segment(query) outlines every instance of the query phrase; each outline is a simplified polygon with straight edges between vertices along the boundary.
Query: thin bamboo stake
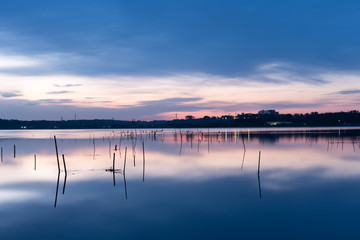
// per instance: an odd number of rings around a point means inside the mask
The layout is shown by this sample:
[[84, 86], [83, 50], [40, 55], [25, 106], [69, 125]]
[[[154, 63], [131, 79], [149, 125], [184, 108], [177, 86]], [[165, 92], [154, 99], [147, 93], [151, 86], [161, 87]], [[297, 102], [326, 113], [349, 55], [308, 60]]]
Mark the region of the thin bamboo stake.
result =
[[115, 174], [115, 153], [113, 153], [113, 181], [114, 187], [116, 185]]
[[259, 155], [258, 164], [258, 176], [260, 173], [260, 163], [261, 155], [261, 151], [259, 151]]
[[109, 156], [111, 160], [111, 141], [109, 139]]
[[113, 171], [115, 171], [115, 153], [113, 153]]
[[54, 134], [55, 147], [56, 151], [57, 162], [58, 168], [58, 172], [60, 172], [60, 166], [58, 153], [58, 149], [56, 137]]
[[124, 164], [123, 171], [125, 175], [126, 165], [126, 159], [127, 151], [127, 147], [125, 147], [125, 153], [124, 160]]
[[67, 175], [67, 170], [65, 160], [64, 154], [62, 154], [63, 163], [65, 172], [65, 175]]

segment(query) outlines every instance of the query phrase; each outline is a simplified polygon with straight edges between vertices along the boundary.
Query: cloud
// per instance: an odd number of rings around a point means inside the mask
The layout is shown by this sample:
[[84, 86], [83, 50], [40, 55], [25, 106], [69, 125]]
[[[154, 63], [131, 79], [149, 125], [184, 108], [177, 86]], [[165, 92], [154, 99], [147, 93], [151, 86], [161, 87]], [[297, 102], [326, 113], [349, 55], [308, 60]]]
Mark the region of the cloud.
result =
[[[278, 62], [288, 62], [327, 69], [356, 70], [360, 62], [360, 48], [354, 39], [360, 38], [360, 33], [357, 28], [360, 23], [360, 18], [357, 10], [360, 4], [354, 0], [346, 4], [338, 2], [304, 0], [300, 2], [286, 1], [278, 5], [266, 0], [252, 1], [229, 1], [220, 5], [218, 1], [210, 0], [204, 5], [202, 0], [161, 1], [136, 3], [129, 1], [111, 1], [103, 2], [91, 0], [86, 4], [82, 1], [75, 2], [67, 1], [45, 3], [39, 0], [30, 1], [10, 1], [3, 4], [0, 10], [1, 32], [0, 45], [14, 56], [20, 55], [26, 57], [21, 61], [12, 63], [9, 67], [19, 64], [26, 67], [26, 72], [41, 74], [49, 71], [59, 73], [63, 72], [81, 75], [142, 75], [151, 76], [200, 73], [223, 76], [234, 77], [255, 75], [257, 71], [273, 71], [261, 81], [295, 81], [318, 82], [315, 76], [309, 76], [303, 68], [296, 77], [291, 74], [273, 74], [275, 66], [270, 69], [256, 69], [260, 64]], [[42, 61], [32, 69], [27, 68], [33, 63], [27, 57], [36, 59], [38, 55], [51, 60], [49, 64]], [[49, 69], [40, 64], [50, 65]], [[298, 77], [307, 74], [302, 78]]]
[[30, 57], [23, 56], [9, 55], [2, 55], [1, 53], [0, 58], [0, 70], [9, 69], [27, 68], [34, 67], [38, 66], [42, 64], [41, 60], [32, 58]]
[[[355, 1], [345, 4], [340, 2], [324, 0], [283, 1], [277, 5], [268, 0], [248, 1], [227, 1], [221, 4], [216, 0], [209, 0], [205, 5], [202, 0], [144, 1], [139, 2], [110, 0], [105, 2], [95, 0], [81, 1], [65, 0], [61, 2], [36, 0], [31, 1], [15, 0], [0, 4], [0, 70], [4, 91], [16, 89], [21, 90], [22, 98], [30, 99], [27, 104], [39, 105], [34, 111], [42, 112], [46, 104], [53, 106], [59, 111], [68, 113], [78, 111], [91, 118], [102, 116], [125, 118], [154, 118], [165, 112], [214, 110], [221, 111], [251, 111], [264, 108], [313, 108], [326, 105], [325, 101], [311, 102], [342, 89], [338, 94], [348, 94], [334, 96], [342, 106], [353, 102], [350, 95], [359, 88], [358, 81], [352, 85], [347, 77], [343, 82], [334, 75], [331, 79], [323, 73], [357, 73], [360, 62], [359, 31], [360, 17], [357, 10], [360, 4]], [[51, 99], [58, 97], [70, 97], [76, 87], [76, 101]], [[96, 108], [81, 108], [75, 105], [110, 107], [104, 110]], [[222, 105], [209, 104], [215, 100], [224, 100]], [[48, 109], [50, 118], [59, 113]], [[4, 94], [5, 99], [15, 96]], [[296, 99], [288, 103], [283, 99]], [[348, 85], [333, 84], [342, 82]], [[50, 97], [44, 100], [35, 99]]]
[[320, 69], [304, 65], [300, 65], [295, 63], [285, 62], [266, 62], [268, 63], [261, 64], [255, 67], [255, 69], [248, 77], [250, 80], [262, 82], [287, 83], [299, 82], [313, 84], [324, 84], [329, 82], [323, 79], [320, 75], [319, 77], [319, 72], [326, 71], [325, 69]]
[[[137, 105], [133, 106], [121, 106], [116, 112], [123, 112], [130, 116], [140, 116], [140, 119], [145, 119], [150, 120], [162, 118], [161, 116], [166, 113], [171, 112], [194, 112], [203, 110], [212, 109], [211, 107], [207, 106], [199, 106], [195, 103], [203, 99], [201, 98], [168, 98], [164, 99], [147, 101], [140, 101]], [[139, 117], [135, 118], [139, 120]]]
[[356, 89], [352, 90], [345, 90], [337, 92], [338, 94], [342, 94], [346, 95], [351, 94], [359, 94], [360, 93], [360, 89]]
[[74, 93], [74, 91], [50, 91], [52, 92], [47, 92], [47, 94], [57, 95], [62, 94]]
[[141, 106], [156, 105], [164, 105], [179, 106], [183, 106], [187, 103], [192, 102], [197, 102], [203, 99], [201, 98], [168, 98], [164, 99], [147, 101], [142, 101], [138, 104]]
[[60, 105], [64, 104], [73, 103], [75, 102], [71, 99], [39, 99], [41, 100], [31, 101], [26, 101], [31, 105], [40, 105], [38, 104], [44, 105], [42, 104], [51, 105], [55, 105], [55, 106], [60, 104]]
[[235, 104], [233, 102], [219, 101], [211, 101], [203, 103], [196, 105], [200, 108], [203, 106], [212, 106], [212, 109], [220, 109], [225, 112], [237, 113], [242, 112], [252, 112], [264, 109], [286, 110], [291, 109], [306, 109], [321, 108], [325, 106], [330, 102], [317, 102], [315, 103], [311, 102], [307, 103], [287, 101], [278, 101], [256, 102], [250, 102]]
[[62, 88], [75, 87], [83, 86], [83, 84], [67, 84], [63, 85], [57, 84], [53, 84], [53, 86]]
[[[79, 119], [109, 119], [113, 118], [123, 120], [139, 119], [144, 120], [149, 120], [158, 119], [163, 113], [172, 112], [184, 112], [199, 111], [205, 109], [209, 109], [209, 107], [197, 106], [188, 103], [201, 100], [200, 98], [170, 98], [151, 101], [143, 101], [139, 104], [135, 106], [123, 106], [119, 108], [81, 107], [75, 105], [72, 99], [43, 99], [35, 101], [19, 100], [0, 100], [0, 111], [3, 112], [2, 118], [7, 119], [14, 119], [37, 120], [43, 119], [48, 120], [60, 119], [62, 117], [65, 119], [73, 119], [74, 114], [76, 113]], [[21, 113], [17, 110], [20, 108], [22, 109]]]
[[19, 92], [17, 91], [13, 92], [1, 92], [0, 95], [4, 98], [11, 98], [21, 96], [23, 95]]

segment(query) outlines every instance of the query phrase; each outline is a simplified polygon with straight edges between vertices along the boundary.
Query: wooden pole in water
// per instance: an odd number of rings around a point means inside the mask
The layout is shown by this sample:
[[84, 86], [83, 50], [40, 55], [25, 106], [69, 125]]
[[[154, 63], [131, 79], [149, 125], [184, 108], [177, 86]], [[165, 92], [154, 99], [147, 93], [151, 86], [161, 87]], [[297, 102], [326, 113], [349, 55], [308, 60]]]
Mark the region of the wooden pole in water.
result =
[[260, 163], [261, 155], [261, 151], [259, 151], [259, 155], [258, 164], [258, 176], [260, 173]]
[[109, 139], [109, 156], [111, 160], [111, 141]]
[[113, 153], [113, 171], [115, 171], [115, 153]]
[[3, 147], [1, 147], [1, 162], [3, 162]]
[[34, 171], [36, 171], [36, 154], [34, 154]]
[[64, 154], [62, 154], [63, 162], [65, 173], [65, 175], [67, 175], [67, 171], [66, 166]]
[[93, 161], [95, 159], [95, 155], [96, 151], [95, 142], [94, 135], [93, 138]]
[[126, 163], [126, 159], [127, 151], [127, 147], [125, 147], [125, 153], [124, 160], [124, 164], [123, 171], [125, 175]]
[[113, 185], [115, 186], [116, 185], [115, 174], [115, 153], [113, 153]]
[[16, 146], [14, 144], [14, 159], [16, 156]]
[[143, 181], [144, 183], [145, 169], [145, 152], [144, 145], [144, 141], [142, 142], [143, 152]]
[[60, 172], [60, 166], [58, 153], [58, 149], [57, 145], [56, 136], [54, 135], [55, 146], [56, 152], [57, 162], [58, 168], [58, 172]]

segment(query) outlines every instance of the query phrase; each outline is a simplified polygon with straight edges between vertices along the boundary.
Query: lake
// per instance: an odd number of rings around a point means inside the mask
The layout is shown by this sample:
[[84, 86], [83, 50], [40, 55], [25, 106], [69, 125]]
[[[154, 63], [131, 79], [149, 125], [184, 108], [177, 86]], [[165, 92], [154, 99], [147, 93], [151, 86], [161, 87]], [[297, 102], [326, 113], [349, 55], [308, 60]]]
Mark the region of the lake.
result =
[[250, 129], [233, 128], [225, 129], [135, 129], [79, 130], [0, 130], [1, 161], [0, 166], [0, 239], [304, 239], [359, 239], [360, 193], [360, 128], [314, 128]]

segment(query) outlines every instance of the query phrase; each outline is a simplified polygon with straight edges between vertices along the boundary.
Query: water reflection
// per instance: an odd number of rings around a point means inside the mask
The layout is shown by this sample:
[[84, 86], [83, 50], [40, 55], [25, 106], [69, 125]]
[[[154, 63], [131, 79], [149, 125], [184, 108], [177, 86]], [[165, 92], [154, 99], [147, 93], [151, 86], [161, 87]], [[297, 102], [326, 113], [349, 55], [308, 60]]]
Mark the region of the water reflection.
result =
[[60, 172], [58, 172], [57, 180], [56, 191], [55, 198], [54, 207], [56, 208], [58, 196], [59, 184], [60, 176]]
[[[30, 138], [27, 131], [22, 138], [19, 132], [13, 134], [9, 131], [1, 133], [0, 198], [0, 232], [5, 238], [20, 239], [26, 236], [36, 236], [41, 239], [74, 239], [77, 234], [90, 239], [115, 237], [120, 234], [129, 239], [152, 237], [159, 239], [167, 239], [175, 234], [174, 239], [185, 239], [205, 238], [210, 239], [242, 237], [255, 239], [272, 238], [283, 239], [326, 238], [331, 239], [335, 236], [358, 238], [357, 228], [354, 224], [360, 211], [359, 194], [355, 191], [360, 183], [360, 135], [358, 130], [345, 129], [323, 129], [285, 129], [281, 131], [270, 129], [265, 131], [237, 129], [137, 130], [40, 131], [39, 136], [33, 131]], [[18, 225], [31, 216], [36, 216], [35, 221], [26, 221], [30, 227], [21, 232], [15, 230]], [[58, 236], [53, 236], [56, 224], [64, 224], [64, 232]], [[294, 237], [291, 233], [305, 228], [312, 233], [310, 238], [306, 231]], [[32, 229], [41, 226], [47, 226], [46, 231], [39, 235]], [[257, 228], [266, 229], [267, 235], [260, 233], [252, 235]], [[277, 226], [286, 226], [281, 231]], [[329, 217], [328, 210], [334, 214]], [[135, 226], [141, 226], [140, 232]], [[235, 226], [247, 226], [240, 229]], [[68, 233], [75, 233], [73, 237]]]

